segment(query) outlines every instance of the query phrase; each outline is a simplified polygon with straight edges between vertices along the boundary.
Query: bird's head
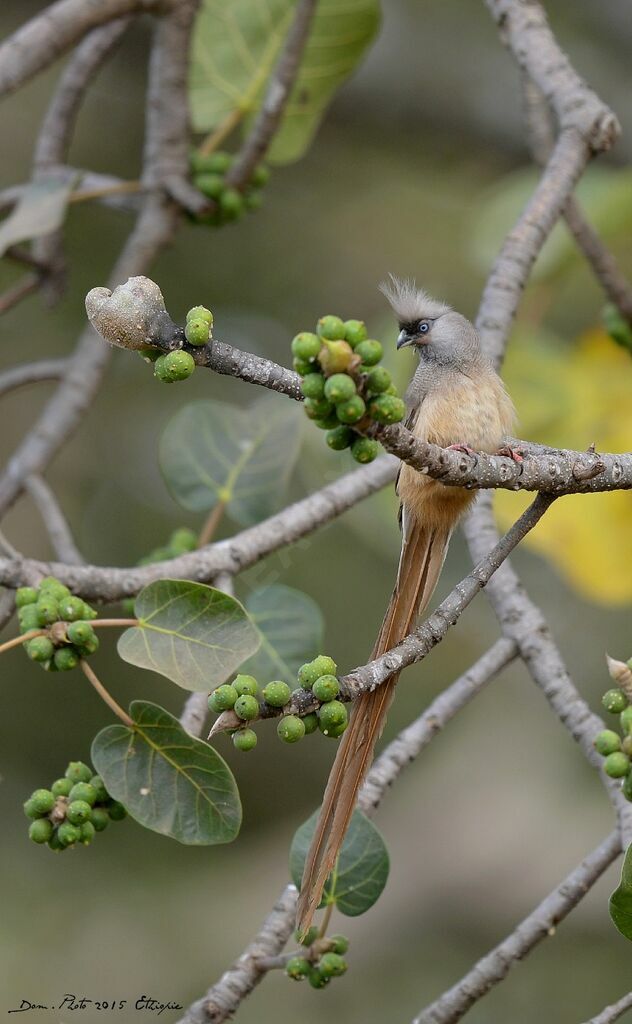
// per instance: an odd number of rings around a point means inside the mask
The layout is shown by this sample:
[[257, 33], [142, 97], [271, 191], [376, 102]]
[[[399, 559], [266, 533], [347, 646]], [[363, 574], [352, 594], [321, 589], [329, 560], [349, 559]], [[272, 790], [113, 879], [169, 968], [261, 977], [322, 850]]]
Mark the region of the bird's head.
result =
[[389, 281], [381, 283], [380, 289], [388, 300], [396, 316], [400, 331], [397, 341], [397, 349], [413, 347], [420, 359], [442, 363], [464, 363], [480, 356], [480, 344], [476, 330], [468, 320], [445, 303], [436, 300], [409, 280], [402, 280], [390, 275]]

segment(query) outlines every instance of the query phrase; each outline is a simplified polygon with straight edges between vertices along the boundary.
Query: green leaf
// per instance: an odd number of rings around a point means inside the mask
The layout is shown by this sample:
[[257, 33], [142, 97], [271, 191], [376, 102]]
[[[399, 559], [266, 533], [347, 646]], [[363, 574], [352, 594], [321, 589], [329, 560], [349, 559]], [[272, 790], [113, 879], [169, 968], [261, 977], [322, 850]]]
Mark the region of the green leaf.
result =
[[[267, 81], [277, 61], [296, 9], [296, 0], [204, 0], [197, 20], [193, 41], [189, 88], [193, 124], [197, 132], [209, 132], [231, 116], [254, 116], [266, 92]], [[272, 162], [280, 164], [298, 159], [305, 152], [334, 93], [353, 71], [376, 32], [379, 24], [379, 0], [319, 0], [300, 69], [280, 126], [269, 153]]]
[[266, 681], [280, 679], [295, 687], [297, 672], [301, 665], [317, 655], [322, 649], [324, 626], [322, 614], [317, 604], [306, 594], [284, 585], [271, 585], [254, 591], [245, 601], [246, 610], [261, 633], [261, 644], [257, 652], [240, 670]]
[[623, 864], [620, 885], [611, 895], [609, 903], [609, 910], [611, 918], [615, 926], [622, 935], [632, 941], [632, 844], [628, 847]]
[[[322, 906], [333, 902], [342, 913], [348, 916], [357, 916], [366, 912], [377, 901], [387, 881], [389, 870], [388, 852], [381, 834], [366, 816], [356, 809], [353, 814], [338, 860], [336, 869], [331, 874], [325, 887]], [[318, 810], [295, 832], [290, 853], [290, 872], [295, 885], [300, 888], [307, 852], [313, 836], [318, 815]]]
[[175, 717], [159, 706], [147, 701], [133, 701], [129, 708], [134, 728], [114, 724], [101, 730], [94, 739], [91, 752], [92, 761], [110, 794], [124, 805], [132, 817], [145, 827], [188, 845], [212, 845], [230, 842], [237, 836], [241, 824], [242, 810], [236, 782], [226, 763], [212, 747], [187, 733]]
[[291, 471], [298, 455], [303, 417], [296, 403], [267, 399], [246, 410], [225, 403], [203, 400], [186, 405], [168, 424], [160, 441], [159, 456], [162, 473], [173, 496], [187, 511], [208, 512], [220, 500], [224, 500], [230, 517], [241, 525], [252, 525], [269, 516], [280, 507]]
[[118, 651], [121, 658], [131, 664], [158, 672], [185, 689], [193, 691], [208, 691], [225, 681], [260, 645], [260, 634], [241, 604], [230, 596], [209, 586], [188, 581], [163, 579], [153, 582], [141, 590], [135, 601], [135, 611], [140, 626], [128, 629], [119, 638]]
[[50, 179], [25, 186], [16, 205], [8, 216], [0, 224], [0, 257], [4, 254], [9, 247], [17, 243], [45, 235], [55, 230], [63, 223], [70, 194], [75, 186], [75, 179]]

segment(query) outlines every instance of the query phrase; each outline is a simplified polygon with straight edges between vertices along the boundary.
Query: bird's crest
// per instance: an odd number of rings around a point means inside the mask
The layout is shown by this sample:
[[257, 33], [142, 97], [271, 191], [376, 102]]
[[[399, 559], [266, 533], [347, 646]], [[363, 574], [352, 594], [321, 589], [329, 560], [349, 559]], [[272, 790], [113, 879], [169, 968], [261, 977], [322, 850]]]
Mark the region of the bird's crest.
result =
[[413, 280], [407, 279], [400, 279], [391, 274], [388, 281], [382, 282], [379, 287], [389, 302], [400, 324], [409, 324], [425, 318], [435, 319], [452, 310], [450, 306], [434, 299], [422, 289], [418, 288]]

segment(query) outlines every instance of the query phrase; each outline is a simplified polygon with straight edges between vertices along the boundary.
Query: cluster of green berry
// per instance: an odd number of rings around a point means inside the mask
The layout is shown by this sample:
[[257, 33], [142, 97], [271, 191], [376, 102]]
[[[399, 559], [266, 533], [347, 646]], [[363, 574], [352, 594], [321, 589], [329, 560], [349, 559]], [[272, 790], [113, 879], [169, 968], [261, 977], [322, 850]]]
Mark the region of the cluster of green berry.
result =
[[[139, 350], [139, 354], [146, 362], [153, 363], [155, 377], [165, 383], [171, 383], [188, 379], [193, 373], [196, 365], [191, 353], [181, 348], [162, 354], [159, 349], [147, 347]], [[184, 332], [186, 341], [193, 347], [205, 346], [212, 338], [213, 313], [203, 306], [195, 306], [187, 312]]]
[[326, 442], [333, 451], [350, 448], [352, 457], [362, 464], [375, 460], [379, 450], [378, 442], [362, 436], [360, 430], [371, 423], [388, 424], [399, 422], [404, 418], [406, 409], [386, 368], [379, 366], [383, 353], [381, 342], [368, 338], [365, 324], [358, 320], [342, 321], [338, 316], [328, 315], [318, 321], [316, 333], [301, 332], [292, 340], [293, 367], [303, 378], [301, 386], [306, 414], [320, 428], [327, 431]]
[[[322, 655], [302, 666], [298, 674], [299, 688], [310, 689], [320, 704], [318, 711], [301, 716], [286, 713], [278, 719], [277, 732], [280, 739], [288, 743], [294, 743], [319, 729], [323, 734], [332, 738], [339, 738], [346, 729], [348, 722], [347, 710], [344, 704], [336, 699], [339, 693], [339, 683], [336, 677], [336, 663], [329, 656]], [[253, 676], [240, 674], [230, 683], [220, 685], [209, 695], [208, 702], [209, 709], [217, 714], [231, 710], [244, 722], [243, 726], [232, 732], [233, 743], [239, 751], [253, 750], [257, 743], [256, 732], [246, 724], [260, 717], [259, 694], [259, 684]], [[261, 691], [261, 697], [271, 708], [283, 708], [291, 700], [292, 690], [285, 681], [276, 680], [267, 684]]]
[[349, 946], [349, 940], [341, 935], [319, 938], [318, 928], [312, 926], [302, 940], [297, 932], [296, 938], [306, 949], [304, 953], [292, 956], [288, 961], [285, 968], [286, 973], [292, 980], [301, 981], [307, 978], [311, 986], [318, 989], [324, 987], [335, 977], [340, 976], [346, 972], [347, 966], [344, 956]]
[[97, 832], [103, 831], [111, 820], [122, 820], [127, 814], [125, 807], [110, 797], [101, 778], [85, 763], [78, 761], [69, 763], [63, 778], [57, 779], [49, 789], [37, 789], [24, 804], [24, 812], [31, 821], [29, 836], [36, 844], [47, 844], [53, 851], [61, 851], [76, 845], [89, 845]]
[[245, 212], [259, 209], [262, 201], [261, 190], [268, 183], [270, 172], [266, 166], [260, 165], [255, 168], [248, 186], [243, 192], [226, 183], [226, 176], [233, 164], [235, 157], [224, 151], [217, 151], [206, 155], [194, 150], [191, 156], [191, 164], [194, 186], [217, 205], [211, 213], [193, 216], [194, 222], [202, 225], [219, 226], [240, 219]]
[[627, 800], [632, 801], [632, 707], [625, 692], [619, 688], [611, 688], [603, 695], [602, 704], [607, 711], [618, 716], [623, 736], [611, 729], [602, 730], [594, 740], [594, 745], [598, 753], [604, 757], [604, 770], [611, 778], [622, 779], [622, 791]]
[[99, 640], [89, 620], [97, 618], [97, 612], [80, 598], [72, 595], [69, 589], [54, 577], [45, 577], [37, 588], [31, 587], [18, 588], [16, 592], [16, 602], [19, 625], [22, 634], [41, 629], [46, 630], [46, 635], [34, 637], [25, 643], [26, 652], [31, 659], [42, 664], [43, 668], [50, 671], [69, 670], [75, 668], [81, 659], [95, 652], [99, 645]]
[[[135, 563], [140, 567], [154, 563], [171, 559], [193, 551], [197, 548], [197, 535], [192, 529], [181, 527], [174, 530], [166, 544], [156, 548]], [[134, 615], [134, 598], [127, 598], [122, 601], [123, 608], [128, 615]]]

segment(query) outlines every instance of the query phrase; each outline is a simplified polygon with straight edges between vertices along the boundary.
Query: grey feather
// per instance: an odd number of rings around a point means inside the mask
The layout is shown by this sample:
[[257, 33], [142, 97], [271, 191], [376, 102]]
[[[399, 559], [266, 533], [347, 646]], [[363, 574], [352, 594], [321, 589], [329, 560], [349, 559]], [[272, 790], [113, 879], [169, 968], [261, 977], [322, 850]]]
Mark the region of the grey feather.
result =
[[423, 318], [434, 319], [452, 311], [452, 307], [444, 303], [434, 299], [422, 289], [418, 288], [413, 280], [405, 279], [400, 279], [391, 274], [388, 281], [382, 282], [379, 287], [389, 302], [394, 311], [399, 323], [412, 323]]

